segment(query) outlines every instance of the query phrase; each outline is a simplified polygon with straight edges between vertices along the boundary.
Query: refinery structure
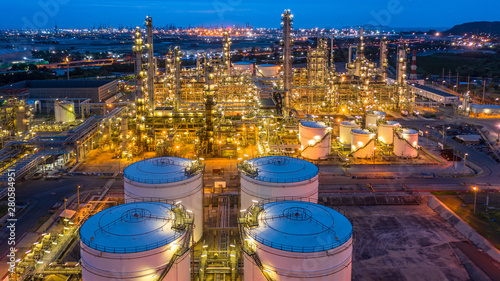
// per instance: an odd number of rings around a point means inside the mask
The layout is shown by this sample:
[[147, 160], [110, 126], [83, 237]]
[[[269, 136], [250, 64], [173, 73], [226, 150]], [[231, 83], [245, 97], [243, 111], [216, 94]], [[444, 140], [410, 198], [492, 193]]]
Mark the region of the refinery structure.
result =
[[[419, 131], [404, 127], [391, 116], [414, 111], [419, 86], [415, 75], [408, 76], [410, 47], [403, 41], [391, 48], [397, 52], [389, 55], [389, 47], [384, 37], [379, 41], [380, 55], [378, 61], [371, 61], [365, 53], [365, 31], [360, 29], [355, 44], [348, 47], [348, 60], [342, 72], [335, 62], [334, 38], [318, 37], [316, 47], [307, 51], [305, 65], [294, 66], [293, 14], [287, 9], [282, 16], [281, 64], [257, 64], [251, 61], [232, 62], [232, 29], [221, 31], [221, 53], [197, 53], [195, 67], [182, 67], [183, 50], [176, 46], [163, 56], [155, 56], [153, 19], [148, 16], [143, 27], [137, 27], [134, 32], [133, 61], [135, 70], [132, 100], [122, 101], [115, 81], [95, 82], [64, 81], [64, 85], [38, 85], [42, 88], [70, 89], [76, 96], [26, 97], [36, 89], [28, 83], [0, 88], [4, 101], [0, 113], [2, 147], [0, 155], [3, 173], [14, 168], [18, 178], [30, 176], [41, 167], [63, 165], [72, 161], [79, 166], [93, 150], [105, 147], [124, 161], [113, 176], [123, 177], [123, 193], [99, 194], [83, 205], [79, 202], [71, 215], [65, 208], [64, 225], [59, 234], [46, 234], [18, 261], [19, 265], [11, 280], [126, 280], [243, 280], [247, 281], [351, 280], [353, 247], [356, 247], [353, 226], [347, 213], [320, 205], [318, 200], [319, 166], [340, 166], [374, 164], [433, 164], [440, 163], [419, 145]], [[220, 169], [206, 170], [206, 163], [215, 159], [236, 161], [238, 171], [233, 189], [225, 189], [229, 183], [210, 180], [212, 175], [223, 173]], [[34, 112], [53, 112], [55, 119], [50, 122], [36, 122]], [[72, 251], [78, 252], [76, 263], [61, 263], [62, 256]], [[65, 245], [52, 260], [46, 261], [58, 244]], [[0, 194], [6, 195], [7, 181], [3, 178]], [[389, 66], [390, 57], [395, 58], [394, 67]], [[127, 163], [127, 159], [142, 159], [138, 161]], [[48, 279], [63, 276], [68, 279]]]

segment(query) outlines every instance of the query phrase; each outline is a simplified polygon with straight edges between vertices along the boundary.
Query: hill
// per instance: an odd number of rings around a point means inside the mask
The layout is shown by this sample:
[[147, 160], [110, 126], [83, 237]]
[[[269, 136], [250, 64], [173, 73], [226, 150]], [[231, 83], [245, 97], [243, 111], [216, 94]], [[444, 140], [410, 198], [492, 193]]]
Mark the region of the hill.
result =
[[484, 22], [473, 22], [461, 24], [455, 26], [446, 32], [454, 35], [475, 34], [485, 34], [500, 35], [500, 21], [490, 22], [482, 21]]

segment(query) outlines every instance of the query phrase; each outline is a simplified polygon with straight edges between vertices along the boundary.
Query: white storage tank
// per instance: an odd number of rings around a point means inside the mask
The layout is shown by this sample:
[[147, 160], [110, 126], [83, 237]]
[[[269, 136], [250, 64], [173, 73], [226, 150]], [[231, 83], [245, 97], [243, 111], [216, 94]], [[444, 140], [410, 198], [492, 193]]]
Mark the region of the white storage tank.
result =
[[306, 158], [311, 159], [323, 159], [330, 154], [331, 150], [331, 139], [330, 128], [322, 122], [306, 121], [302, 121], [299, 125], [299, 138], [301, 143], [302, 149], [301, 155]]
[[400, 127], [400, 126], [399, 122], [393, 121], [386, 121], [388, 122], [379, 123], [378, 130], [378, 140], [381, 142], [388, 144], [393, 144], [394, 138], [394, 129]]
[[365, 119], [366, 125], [365, 123], [365, 128], [373, 128], [377, 127], [377, 124], [378, 120], [386, 118], [385, 117], [385, 112], [377, 111], [373, 111], [371, 112], [367, 112], [366, 117], [366, 121]]
[[237, 62], [233, 64], [233, 71], [234, 69], [235, 73], [239, 73], [248, 72], [253, 73], [253, 69], [254, 67], [253, 63], [247, 62]]
[[112, 207], [100, 212], [88, 219], [79, 230], [81, 253], [82, 281], [98, 281], [121, 280], [144, 281], [154, 280], [155, 276], [161, 276], [169, 263], [173, 263], [163, 280], [190, 281], [190, 255], [189, 246], [190, 228], [187, 223], [189, 219], [182, 207], [160, 202], [135, 202]]
[[353, 156], [357, 158], [368, 158], [373, 157], [375, 146], [375, 142], [371, 140], [376, 136], [368, 130], [359, 129], [355, 129], [351, 131], [351, 153], [353, 153]]
[[124, 184], [125, 202], [131, 202], [138, 200], [142, 201], [146, 198], [158, 198], [171, 200], [175, 202], [179, 202], [194, 214], [195, 221], [194, 236], [196, 242], [201, 238], [203, 231], [202, 227], [203, 215], [202, 192], [203, 166], [199, 161], [195, 161], [190, 159], [174, 157], [159, 157], [143, 160], [129, 165], [124, 171]]
[[63, 123], [67, 123], [74, 122], [75, 120], [75, 114], [74, 103], [69, 101], [56, 101], [54, 105], [55, 117], [55, 121], [58, 122]]
[[[244, 279], [252, 281], [280, 280], [295, 281], [350, 281], [352, 269], [353, 237], [353, 227], [350, 221], [342, 214], [330, 208], [315, 203], [295, 201], [279, 201], [255, 206], [247, 211], [240, 220], [243, 242], [244, 261]], [[261, 263], [262, 267], [257, 265]]]
[[241, 175], [241, 208], [245, 209], [249, 207], [254, 203], [265, 199], [286, 197], [303, 198], [308, 198], [316, 202], [318, 198], [318, 178], [319, 170], [317, 166], [312, 163], [302, 159], [282, 156], [270, 156], [268, 157], [262, 157], [246, 161], [238, 167]]
[[354, 129], [359, 129], [360, 127], [359, 125], [353, 122], [347, 121], [343, 121], [340, 123], [339, 130], [339, 139], [341, 143], [349, 145], [351, 144], [351, 131]]
[[418, 156], [419, 152], [418, 151], [418, 131], [411, 129], [404, 129], [397, 132], [394, 141], [394, 155], [402, 157], [410, 157], [414, 158]]
[[[259, 73], [264, 77], [275, 77], [278, 75], [280, 67], [277, 65], [268, 64], [264, 64], [262, 65], [258, 65], [257, 68]], [[258, 76], [260, 76], [259, 74]]]

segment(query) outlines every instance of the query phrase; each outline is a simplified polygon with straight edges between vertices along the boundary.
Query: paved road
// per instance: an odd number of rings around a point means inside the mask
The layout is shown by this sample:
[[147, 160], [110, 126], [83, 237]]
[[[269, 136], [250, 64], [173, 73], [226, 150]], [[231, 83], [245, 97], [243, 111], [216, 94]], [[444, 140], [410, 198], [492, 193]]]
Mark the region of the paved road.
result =
[[[81, 191], [102, 187], [106, 183], [108, 179], [102, 179], [94, 177], [84, 176], [76, 176], [54, 181], [33, 180], [16, 183], [16, 202], [30, 202], [29, 210], [23, 214], [16, 224], [16, 236], [20, 237], [34, 225], [36, 224], [38, 220], [48, 212], [54, 204], [76, 193], [77, 184], [81, 186]], [[8, 246], [5, 239], [7, 229], [4, 228], [0, 230], [0, 257], [4, 256], [8, 250]]]
[[500, 281], [500, 263], [492, 258], [487, 254], [483, 252], [479, 252], [474, 246], [467, 242], [452, 242], [452, 244], [456, 246], [461, 251], [471, 260], [493, 281]]

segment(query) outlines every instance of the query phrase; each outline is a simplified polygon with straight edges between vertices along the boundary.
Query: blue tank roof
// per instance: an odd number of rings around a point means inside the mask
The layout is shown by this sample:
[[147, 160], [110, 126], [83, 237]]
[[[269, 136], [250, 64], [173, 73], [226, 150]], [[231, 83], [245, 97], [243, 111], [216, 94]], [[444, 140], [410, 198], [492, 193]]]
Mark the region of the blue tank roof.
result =
[[327, 127], [324, 122], [307, 121], [303, 121], [299, 123], [305, 127], [314, 128], [327, 128]]
[[179, 231], [172, 229], [172, 225], [175, 219], [175, 214], [172, 210], [172, 205], [166, 203], [154, 202], [134, 202], [112, 207], [102, 211], [89, 218], [80, 229], [80, 240], [87, 246], [95, 250], [112, 253], [133, 253], [151, 250], [164, 246], [173, 242], [183, 235], [185, 231]]
[[190, 167], [194, 160], [184, 158], [172, 157], [159, 157], [157, 158], [148, 159], [136, 162], [128, 166], [124, 171], [124, 177], [135, 182], [148, 183], [170, 183], [185, 180], [193, 176], [186, 173], [186, 169]]
[[350, 221], [343, 215], [337, 211], [327, 207], [314, 203], [298, 201], [282, 201], [264, 204], [263, 209], [258, 215], [258, 226], [253, 228], [244, 228], [245, 234], [251, 237], [256, 241], [272, 248], [292, 252], [318, 252], [325, 251], [336, 248], [344, 244], [352, 237], [353, 231], [353, 227]]
[[302, 159], [283, 156], [269, 156], [249, 160], [248, 162], [253, 168], [257, 170], [257, 173], [252, 175], [246, 174], [248, 176], [258, 181], [277, 183], [289, 183], [305, 181], [313, 178], [317, 176], [319, 172], [318, 167], [312, 163]]

